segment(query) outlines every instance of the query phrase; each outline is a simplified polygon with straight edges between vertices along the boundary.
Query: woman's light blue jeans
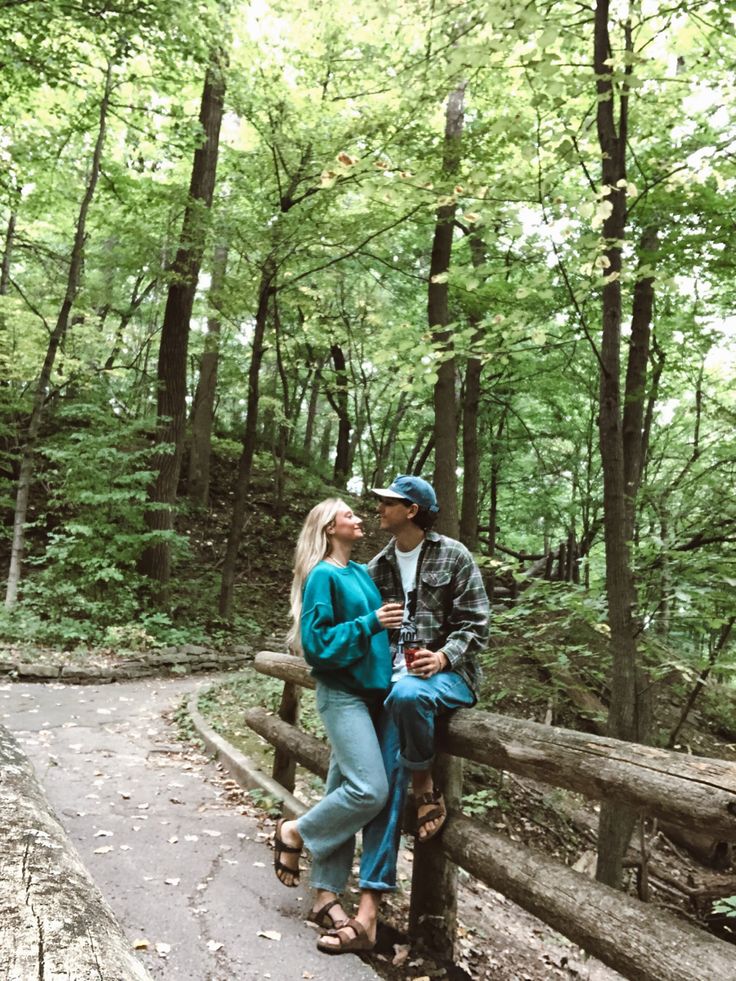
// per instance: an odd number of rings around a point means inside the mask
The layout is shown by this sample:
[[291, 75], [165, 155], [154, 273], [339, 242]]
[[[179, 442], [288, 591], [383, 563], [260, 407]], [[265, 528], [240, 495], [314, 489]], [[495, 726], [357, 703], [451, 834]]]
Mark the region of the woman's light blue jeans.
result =
[[329, 687], [318, 681], [316, 703], [328, 736], [332, 751], [324, 798], [297, 821], [298, 830], [312, 857], [311, 884], [313, 888], [338, 893], [343, 891], [352, 867], [356, 833], [372, 820], [384, 807], [388, 796], [388, 781], [374, 721], [381, 710], [380, 701], [376, 702], [356, 694]]
[[436, 716], [458, 708], [472, 706], [476, 700], [467, 683], [454, 671], [442, 671], [428, 679], [410, 675], [402, 676], [392, 687], [376, 725], [389, 784], [388, 802], [364, 830], [360, 878], [360, 888], [381, 891], [396, 889], [396, 868], [409, 770], [428, 770], [434, 760]]

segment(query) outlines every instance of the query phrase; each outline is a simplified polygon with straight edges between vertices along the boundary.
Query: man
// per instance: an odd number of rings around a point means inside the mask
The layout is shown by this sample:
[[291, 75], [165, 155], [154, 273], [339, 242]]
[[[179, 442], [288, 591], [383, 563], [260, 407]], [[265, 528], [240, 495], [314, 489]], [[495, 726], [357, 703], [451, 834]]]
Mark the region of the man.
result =
[[377, 914], [382, 893], [396, 888], [396, 866], [407, 781], [409, 771], [417, 814], [417, 840], [422, 843], [437, 835], [446, 819], [446, 808], [441, 790], [434, 787], [432, 772], [437, 715], [475, 704], [480, 674], [475, 655], [486, 647], [490, 608], [478, 567], [464, 544], [430, 530], [439, 510], [434, 488], [422, 478], [400, 474], [388, 488], [374, 488], [381, 528], [392, 533], [392, 541], [367, 565], [385, 603], [398, 600], [404, 604], [404, 622], [391, 638], [393, 661], [392, 686], [377, 727], [389, 783], [389, 800], [380, 814], [364, 828], [360, 902], [355, 918], [321, 939], [320, 949], [334, 954], [369, 948], [375, 943]]
[[[477, 700], [477, 689], [480, 678], [476, 655], [485, 648], [488, 635], [489, 605], [480, 573], [469, 551], [461, 543], [431, 530], [439, 510], [435, 492], [430, 483], [416, 476], [399, 475], [388, 488], [374, 488], [372, 492], [377, 498], [381, 529], [391, 532], [393, 539], [369, 564], [369, 571], [385, 601], [389, 597], [405, 602], [404, 624], [391, 643], [394, 665], [392, 689], [384, 705], [398, 731], [400, 762], [410, 773], [417, 814], [417, 838], [421, 843], [436, 835], [447, 817], [442, 793], [434, 788], [431, 767], [434, 756], [435, 717], [450, 710], [473, 705]], [[404, 652], [411, 651], [410, 667]]]

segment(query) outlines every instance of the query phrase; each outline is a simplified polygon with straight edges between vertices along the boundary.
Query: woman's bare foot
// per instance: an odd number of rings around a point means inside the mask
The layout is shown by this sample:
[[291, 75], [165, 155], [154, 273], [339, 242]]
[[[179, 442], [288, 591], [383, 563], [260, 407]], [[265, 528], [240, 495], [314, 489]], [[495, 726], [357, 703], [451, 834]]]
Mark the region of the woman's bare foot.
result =
[[296, 821], [286, 821], [282, 820], [277, 823], [274, 847], [274, 861], [276, 875], [285, 886], [294, 887], [299, 884], [299, 859], [303, 843], [301, 836], [298, 831]]
[[314, 902], [307, 919], [324, 930], [338, 929], [348, 922], [349, 917], [342, 906], [336, 893], [325, 890], [316, 890]]
[[378, 909], [380, 905], [381, 893], [371, 890], [362, 890], [357, 912], [353, 921], [358, 923], [364, 932], [364, 934], [347, 923], [329, 934], [323, 935], [320, 939], [318, 945], [321, 949], [329, 953], [358, 949], [369, 950], [375, 945], [376, 939]]

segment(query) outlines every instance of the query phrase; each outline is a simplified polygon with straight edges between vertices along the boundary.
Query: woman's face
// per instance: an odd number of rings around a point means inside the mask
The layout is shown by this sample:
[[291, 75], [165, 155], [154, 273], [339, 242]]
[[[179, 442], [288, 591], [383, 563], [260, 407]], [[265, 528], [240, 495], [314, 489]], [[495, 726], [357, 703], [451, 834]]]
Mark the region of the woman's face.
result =
[[342, 509], [338, 511], [332, 524], [328, 530], [328, 535], [332, 540], [347, 543], [351, 543], [360, 539], [363, 537], [363, 520], [350, 509]]

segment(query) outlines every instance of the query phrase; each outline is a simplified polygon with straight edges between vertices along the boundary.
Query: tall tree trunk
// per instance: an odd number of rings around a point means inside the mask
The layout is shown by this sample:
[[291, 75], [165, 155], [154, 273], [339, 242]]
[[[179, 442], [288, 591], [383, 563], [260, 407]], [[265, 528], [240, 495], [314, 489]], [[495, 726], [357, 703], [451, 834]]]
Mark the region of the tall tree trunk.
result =
[[78, 214], [65, 291], [54, 328], [49, 339], [46, 355], [36, 384], [31, 411], [21, 458], [16, 497], [12, 546], [5, 601], [6, 608], [12, 608], [16, 604], [25, 550], [25, 527], [35, 459], [35, 450], [56, 356], [68, 328], [71, 310], [78, 294], [82, 277], [87, 217], [94, 195], [99, 175], [105, 138], [110, 97], [113, 85], [113, 61], [107, 64], [102, 98], [100, 102], [98, 128], [87, 183]]
[[[456, 206], [453, 196], [452, 203], [438, 207], [431, 258], [428, 292], [428, 321], [434, 344], [442, 358], [433, 394], [435, 458], [434, 483], [441, 508], [437, 523], [437, 530], [454, 538], [458, 535], [457, 490], [457, 446], [456, 363], [452, 353], [453, 345], [451, 333], [446, 328], [449, 321], [447, 276], [450, 268]], [[459, 171], [464, 113], [464, 81], [448, 96], [443, 151], [443, 172], [446, 178], [452, 178]]]
[[[604, 531], [606, 563], [606, 587], [612, 668], [608, 733], [618, 739], [636, 741], [643, 739], [637, 709], [637, 651], [634, 614], [635, 593], [628, 534], [630, 509], [627, 496], [622, 417], [623, 402], [620, 387], [620, 361], [622, 308], [620, 279], [622, 246], [626, 222], [626, 157], [628, 94], [625, 80], [621, 91], [618, 132], [615, 117], [615, 95], [611, 69], [606, 63], [612, 52], [609, 34], [609, 0], [596, 0], [594, 53], [597, 93], [597, 129], [602, 161], [602, 186], [611, 188], [607, 198], [612, 210], [602, 225], [608, 262], [602, 296], [602, 334], [600, 354], [599, 438], [603, 475]], [[616, 804], [603, 803], [600, 814], [597, 879], [613, 887], [621, 887], [622, 863], [637, 816], [632, 809]]]
[[206, 238], [207, 218], [214, 194], [225, 88], [225, 81], [221, 53], [217, 51], [205, 76], [199, 118], [203, 133], [203, 142], [195, 151], [187, 205], [185, 211], [179, 247], [173, 265], [160, 340], [157, 371], [158, 385], [156, 443], [161, 447], [154, 460], [157, 477], [149, 492], [149, 501], [156, 506], [146, 512], [146, 521], [149, 531], [157, 534], [156, 540], [144, 551], [139, 564], [141, 572], [165, 587], [170, 578], [170, 542], [166, 533], [173, 529], [173, 507], [175, 503], [182, 457], [186, 420], [187, 357], [190, 320]]
[[214, 252], [210, 299], [211, 312], [208, 318], [204, 347], [200, 362], [200, 370], [192, 416], [192, 434], [188, 478], [188, 495], [192, 504], [206, 509], [209, 501], [211, 441], [217, 383], [221, 321], [220, 309], [227, 266], [228, 248], [224, 244], [216, 245]]
[[269, 256], [262, 270], [258, 294], [258, 300], [248, 377], [248, 390], [245, 427], [236, 483], [231, 524], [223, 565], [219, 602], [219, 614], [226, 619], [231, 617], [236, 564], [241, 538], [256, 446], [260, 389], [260, 371], [264, 353], [264, 342], [271, 296], [274, 291], [273, 281], [275, 274], [273, 259]]

